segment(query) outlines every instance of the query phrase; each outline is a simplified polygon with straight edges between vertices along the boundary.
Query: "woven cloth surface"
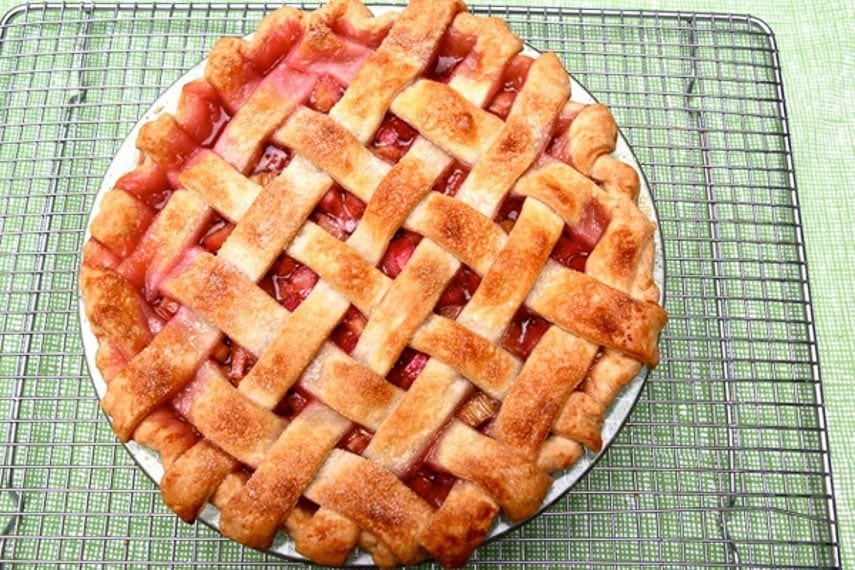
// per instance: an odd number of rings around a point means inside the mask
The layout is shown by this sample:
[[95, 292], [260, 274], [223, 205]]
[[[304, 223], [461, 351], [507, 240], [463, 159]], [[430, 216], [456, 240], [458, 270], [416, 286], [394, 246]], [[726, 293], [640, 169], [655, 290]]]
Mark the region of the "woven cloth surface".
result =
[[[610, 20], [587, 16], [573, 23], [590, 22], [598, 37], [577, 36], [594, 45], [578, 78], [596, 94], [611, 103], [652, 184], [662, 221], [671, 278], [681, 277], [668, 294], [676, 318], [665, 341], [665, 356], [708, 350], [668, 361], [654, 375], [628, 429], [576, 494], [507, 539], [488, 545], [478, 557], [485, 565], [502, 559], [546, 563], [570, 559], [617, 565], [642, 560], [731, 565], [752, 560], [770, 565], [814, 567], [834, 564], [829, 551], [814, 545], [832, 540], [821, 501], [793, 498], [822, 496], [822, 476], [789, 476], [784, 473], [825, 473], [821, 453], [787, 454], [800, 446], [816, 451], [822, 446], [821, 419], [804, 413], [815, 398], [814, 373], [807, 324], [814, 317], [828, 423], [843, 567], [855, 564], [855, 439], [851, 435], [855, 394], [852, 377], [855, 319], [848, 309], [853, 279], [855, 204], [850, 193], [855, 126], [847, 98], [853, 91], [854, 9], [843, 2], [785, 3], [760, 0], [749, 7], [733, 0], [680, 2], [575, 2], [578, 7], [751, 13], [769, 24], [777, 44], [757, 23], [750, 35], [726, 32], [742, 25], [699, 27], [689, 39], [658, 19], [641, 20], [648, 28], [609, 37]], [[73, 5], [40, 27], [9, 28], [6, 38], [32, 33], [36, 42], [8, 42], [0, 52], [0, 89], [16, 130], [4, 132], [1, 155], [3, 236], [0, 240], [4, 342], [0, 363], [0, 380], [0, 419], [21, 418], [0, 442], [26, 442], [16, 450], [2, 450], [11, 469], [3, 488], [38, 489], [37, 515], [18, 523], [16, 539], [3, 542], [3, 560], [165, 562], [173, 560], [228, 564], [277, 560], [223, 542], [209, 528], [183, 526], [162, 506], [157, 491], [115, 442], [94, 401], [77, 339], [74, 271], [91, 195], [110, 156], [144, 106], [96, 105], [99, 100], [120, 101], [124, 89], [129, 101], [153, 100], [162, 88], [198, 60], [198, 52], [164, 59], [160, 75], [137, 73], [138, 45], [121, 35], [144, 34], [155, 49], [175, 54], [184, 43], [200, 43], [211, 22], [191, 22], [177, 35], [159, 38], [157, 20], [171, 14], [141, 5], [145, 15], [136, 25], [128, 12], [90, 22]], [[102, 91], [81, 101], [71, 117], [46, 94], [65, 89], [64, 101], [79, 88], [78, 66], [98, 71], [115, 65], [126, 41], [125, 75], [103, 74]], [[708, 147], [706, 176], [725, 192], [713, 197], [719, 219], [757, 222], [706, 226], [693, 189], [704, 185], [704, 168], [672, 166], [698, 160], [697, 146]], [[791, 314], [802, 297], [797, 227], [803, 227], [814, 313]], [[773, 58], [776, 45], [786, 100], [787, 123], [771, 120], [765, 99], [775, 100]], [[801, 220], [789, 204], [789, 170], [775, 161], [788, 150], [774, 146], [790, 134]], [[569, 49], [549, 24], [532, 30], [521, 23], [516, 31], [541, 40], [545, 49]], [[659, 42], [658, 60], [625, 56], [619, 43]], [[119, 30], [106, 49], [94, 44], [83, 57], [74, 40], [82, 34], [103, 40]], [[720, 474], [735, 463], [741, 475], [738, 498], [720, 494], [733, 486]], [[93, 158], [62, 165], [38, 158], [64, 156], [69, 147]], [[730, 541], [722, 541], [717, 507], [738, 508], [727, 522]], [[760, 263], [727, 264], [727, 259], [761, 259], [764, 255], [779, 262], [776, 274]], [[23, 510], [14, 494], [2, 493], [2, 512]], [[688, 131], [644, 128], [649, 119], [660, 125], [692, 124]], [[26, 84], [6, 70], [29, 66], [34, 72]], [[699, 78], [696, 99], [683, 97], [692, 72]], [[705, 312], [728, 315], [723, 326], [698, 317]], [[686, 65], [686, 44], [702, 63], [694, 71]], [[715, 405], [730, 398], [758, 403], [757, 407]], [[39, 58], [39, 51], [58, 48], [65, 49], [63, 58]], [[721, 431], [720, 426], [731, 421], [761, 428]], [[717, 334], [736, 340], [715, 353]], [[241, 28], [217, 19], [222, 33], [238, 33]], [[568, 544], [562, 537], [590, 536], [602, 539]], [[757, 446], [757, 454], [728, 454], [734, 445], [743, 450]], [[755, 78], [747, 109], [744, 88]], [[731, 93], [725, 77], [740, 77]], [[760, 310], [762, 331], [749, 314]], [[801, 517], [775, 516], [776, 511], [801, 513]], [[649, 118], [649, 109], [674, 109]], [[27, 292], [34, 288], [52, 293], [34, 297]], [[44, 331], [35, 338], [14, 331]], [[19, 251], [51, 253], [15, 257]], [[739, 275], [748, 280], [730, 290]], [[74, 429], [56, 428], [73, 419]], [[734, 384], [715, 383], [722, 374]], [[0, 0], [3, 13], [14, 3]], [[777, 381], [751, 384], [758, 377]], [[668, 442], [669, 454], [656, 447]], [[799, 405], [774, 406], [776, 400]]]

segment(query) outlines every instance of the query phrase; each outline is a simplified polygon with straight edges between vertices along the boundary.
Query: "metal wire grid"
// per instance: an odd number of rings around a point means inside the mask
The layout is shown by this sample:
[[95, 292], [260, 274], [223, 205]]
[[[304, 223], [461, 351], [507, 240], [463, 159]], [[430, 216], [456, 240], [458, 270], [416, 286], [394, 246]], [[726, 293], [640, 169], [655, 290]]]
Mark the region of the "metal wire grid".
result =
[[[557, 51], [579, 81], [610, 106], [644, 169], [657, 204], [665, 245], [668, 324], [662, 339], [662, 364], [650, 376], [642, 397], [614, 445], [586, 478], [545, 514], [478, 551], [471, 566], [639, 566], [791, 568], [839, 567], [840, 556], [823, 404], [803, 244], [776, 47], [770, 29], [750, 17], [481, 6], [477, 11], [499, 14], [536, 49]], [[281, 560], [238, 546], [205, 527], [185, 525], [163, 506], [157, 490], [117, 443], [98, 407], [78, 338], [76, 275], [85, 222], [102, 174], [130, 127], [161, 91], [201, 59], [219, 35], [248, 33], [270, 5], [26, 4], [10, 11], [0, 23], [0, 257], [0, 407], [3, 465], [0, 494], [1, 561], [22, 565], [130, 564], [144, 566], [282, 565]]]

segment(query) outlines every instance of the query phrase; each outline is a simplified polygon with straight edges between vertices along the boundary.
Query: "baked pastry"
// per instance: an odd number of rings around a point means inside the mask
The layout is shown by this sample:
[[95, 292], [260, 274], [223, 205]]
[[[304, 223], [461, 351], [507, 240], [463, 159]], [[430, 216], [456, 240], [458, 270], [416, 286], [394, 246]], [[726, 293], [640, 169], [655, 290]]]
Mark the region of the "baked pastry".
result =
[[357, 0], [335, 0], [311, 13], [284, 7], [266, 16], [251, 39], [223, 38], [211, 51], [203, 78], [184, 85], [175, 114], [165, 113], [142, 127], [138, 136], [139, 164], [104, 195], [83, 252], [80, 282], [87, 317], [99, 342], [96, 363], [108, 386], [101, 402], [120, 441], [135, 440], [161, 454], [163, 500], [185, 521], [193, 521], [209, 501], [219, 508], [221, 533], [261, 550], [284, 528], [300, 553], [321, 564], [342, 565], [357, 545], [370, 551], [378, 565], [413, 564], [429, 554], [446, 566], [460, 566], [483, 540], [500, 511], [514, 522], [536, 514], [552, 482], [550, 473], [574, 463], [586, 447], [598, 452], [603, 414], [616, 392], [644, 366], [658, 364], [657, 337], [666, 320], [652, 276], [655, 227], [635, 205], [640, 180], [634, 169], [612, 157], [618, 131], [607, 108], [570, 101], [570, 81], [556, 55], [522, 56], [522, 44], [499, 19], [474, 17], [456, 0], [415, 0], [403, 11], [375, 17]]

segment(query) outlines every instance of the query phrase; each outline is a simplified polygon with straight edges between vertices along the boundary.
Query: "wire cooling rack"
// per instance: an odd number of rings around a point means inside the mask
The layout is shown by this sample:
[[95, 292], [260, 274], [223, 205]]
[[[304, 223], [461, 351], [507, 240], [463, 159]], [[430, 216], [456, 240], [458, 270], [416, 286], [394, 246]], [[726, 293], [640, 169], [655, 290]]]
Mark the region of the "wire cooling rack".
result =
[[[778, 57], [772, 32], [761, 22], [746, 16], [591, 11], [545, 8], [480, 7], [475, 11], [499, 14], [536, 49], [557, 51], [576, 78], [611, 108], [641, 162], [657, 204], [665, 245], [668, 324], [662, 339], [662, 363], [650, 376], [640, 401], [614, 445], [585, 479], [540, 517], [478, 551], [472, 567], [550, 566], [819, 568], [840, 566], [837, 526], [811, 304]], [[101, 177], [127, 131], [160, 92], [202, 58], [219, 35], [248, 33], [271, 5], [26, 4], [8, 12], [0, 24], [0, 403], [2, 470], [0, 474], [0, 561], [16, 566], [122, 565], [149, 566], [282, 565], [282, 560], [233, 544], [205, 526], [186, 526], [162, 505], [158, 491], [117, 443], [99, 407], [85, 366], [78, 332], [76, 275], [85, 222]]]

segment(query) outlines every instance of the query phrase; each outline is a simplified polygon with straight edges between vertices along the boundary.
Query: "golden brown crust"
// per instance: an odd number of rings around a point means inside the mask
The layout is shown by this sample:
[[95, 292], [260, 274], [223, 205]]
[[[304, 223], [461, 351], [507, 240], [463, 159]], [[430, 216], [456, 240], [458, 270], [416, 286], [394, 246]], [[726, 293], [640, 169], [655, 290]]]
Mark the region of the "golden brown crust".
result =
[[381, 45], [366, 61], [356, 74], [351, 85], [330, 115], [351, 129], [359, 141], [365, 143], [376, 130], [391, 102], [398, 93], [427, 66], [433, 54], [433, 47], [442, 35], [455, 14], [464, 8], [457, 0], [418, 0], [399, 16]]
[[365, 362], [370, 368], [383, 375], [389, 371], [421, 323], [431, 312], [443, 290], [459, 266], [459, 262], [452, 256], [430, 241], [425, 240], [420, 243], [400, 274], [377, 305], [366, 325], [353, 352], [354, 357]]
[[153, 217], [153, 210], [129, 193], [118, 188], [104, 194], [99, 213], [92, 219], [91, 230], [93, 237], [109, 248], [116, 256], [125, 257], [136, 247], [144, 232], [149, 226]]
[[204, 251], [192, 259], [188, 267], [164, 283], [163, 288], [168, 294], [206, 319], [233, 339], [256, 355], [262, 354], [277, 332], [285, 323], [288, 314], [283, 307], [229, 264]]
[[190, 522], [195, 520], [208, 500], [212, 497], [228, 474], [238, 467], [238, 462], [205, 440], [201, 440], [181, 455], [167, 468], [161, 481], [161, 493], [164, 501], [183, 521]]
[[310, 381], [304, 381], [304, 386], [315, 393], [323, 402], [343, 415], [373, 431], [377, 430], [391, 409], [395, 408], [404, 391], [387, 382], [384, 378], [358, 363], [342, 352], [336, 351], [333, 356], [324, 361], [321, 372], [314, 383]]
[[196, 390], [197, 394], [189, 404], [186, 417], [203, 436], [227, 453], [253, 468], [258, 466], [271, 446], [285, 427], [284, 421], [269, 410], [262, 407], [240, 394], [222, 374], [216, 366], [208, 362], [200, 370], [198, 376], [202, 386]]
[[552, 473], [569, 467], [577, 462], [584, 453], [584, 448], [578, 442], [559, 436], [553, 435], [546, 439], [541, 448], [537, 460], [537, 466], [543, 471], [547, 473]]
[[266, 453], [263, 460], [247, 482], [243, 490], [232, 497], [222, 510], [219, 529], [226, 535], [255, 548], [265, 548], [269, 547], [278, 528], [310, 482], [328, 454], [350, 425], [348, 421], [322, 405], [310, 404], [293, 420]]
[[180, 140], [188, 137], [178, 124], [173, 116], [168, 114], [162, 114], [154, 120], [143, 125], [136, 140], [136, 146], [143, 154], [159, 165], [171, 165], [177, 161], [182, 161], [190, 157], [181, 155], [176, 156], [172, 145], [167, 141]]
[[616, 159], [608, 154], [603, 154], [597, 158], [590, 171], [591, 178], [595, 181], [606, 191], [616, 196], [621, 195], [635, 201], [640, 190], [640, 178], [638, 172], [631, 166]]
[[471, 51], [460, 64], [459, 71], [451, 78], [450, 85], [478, 106], [484, 106], [500, 87], [501, 75], [508, 61], [524, 47], [522, 41], [508, 29], [507, 24], [498, 17], [485, 18], [473, 15], [467, 12], [461, 12], [454, 18], [449, 34], [460, 36], [473, 45]]
[[526, 201], [503, 249], [499, 253], [471, 299], [460, 314], [458, 321], [494, 343], [498, 340], [536, 281], [564, 227], [549, 209], [535, 201]]
[[499, 118], [473, 104], [455, 90], [447, 85], [428, 80], [419, 80], [405, 90], [392, 102], [391, 109], [396, 115], [418, 130], [421, 135], [451, 155], [459, 158], [469, 164], [474, 164], [489, 147], [495, 137], [502, 131], [503, 123]]
[[457, 421], [452, 421], [437, 442], [432, 459], [440, 466], [456, 476], [476, 483], [485, 489], [500, 506], [510, 520], [516, 521], [531, 517], [541, 505], [553, 480], [515, 449], [480, 433]]
[[122, 441], [128, 441], [133, 431], [144, 418], [188, 383], [220, 337], [220, 333], [205, 323], [195, 322], [181, 310], [172, 319], [144, 350], [134, 357], [122, 371], [112, 379], [101, 402], [102, 407], [112, 418], [114, 430]]
[[227, 162], [211, 151], [202, 152], [197, 161], [191, 166], [183, 170], [179, 176], [179, 180], [183, 187], [197, 195], [201, 199], [228, 219], [233, 222], [242, 218], [260, 193], [261, 187], [245, 177]]
[[491, 435], [522, 452], [530, 460], [537, 459], [538, 453], [552, 426], [553, 420], [570, 393], [584, 377], [597, 350], [597, 346], [563, 331], [557, 327], [551, 327], [538, 342], [512, 386], [491, 430]]
[[409, 564], [417, 562], [420, 557], [418, 539], [430, 520], [431, 508], [393, 474], [372, 462], [342, 450], [334, 450], [306, 492], [306, 496], [312, 501], [332, 509], [348, 517], [384, 542], [398, 559]]
[[86, 315], [95, 334], [101, 342], [108, 341], [128, 360], [135, 356], [145, 348], [153, 339], [149, 327], [149, 321], [151, 317], [141, 296], [128, 280], [114, 271], [106, 268], [89, 267], [84, 265], [80, 271], [80, 286], [84, 296]]
[[456, 196], [491, 219], [503, 196], [511, 186], [535, 160], [548, 140], [551, 126], [570, 93], [569, 79], [555, 54], [547, 53], [537, 58], [530, 68], [528, 78], [517, 98], [501, 132], [487, 151], [473, 167]]
[[156, 451], [159, 455], [165, 470], [169, 470], [170, 466], [186, 451], [198, 441], [198, 437], [190, 426], [172, 411], [166, 408], [159, 408], [153, 412], [142, 421], [133, 433], [133, 439], [140, 444]]
[[286, 528], [288, 533], [294, 541], [295, 550], [318, 564], [332, 566], [339, 566], [344, 565], [359, 539], [360, 529], [354, 522], [329, 509], [321, 508], [312, 513], [298, 507], [293, 509], [286, 520]]
[[593, 104], [582, 109], [571, 124], [568, 131], [569, 145], [569, 153], [571, 164], [580, 171], [586, 174], [590, 174], [596, 160], [602, 155], [606, 155], [614, 151], [617, 138], [617, 126], [608, 108], [601, 104]]
[[[304, 370], [329, 336], [337, 321], [338, 317], [347, 307], [347, 302], [316, 295], [308, 298], [300, 305], [278, 332], [259, 359], [239, 385], [239, 390], [251, 399], [270, 410], [284, 397], [289, 388], [295, 384]], [[319, 284], [322, 289], [328, 286]]]
[[435, 513], [420, 539], [421, 543], [436, 560], [448, 568], [457, 568], [464, 565], [474, 550], [482, 543], [499, 511], [498, 505], [480, 488], [468, 481], [458, 481], [451, 490], [445, 501]]
[[410, 344], [414, 349], [422, 351], [452, 367], [494, 398], [503, 399], [508, 387], [519, 371], [520, 363], [509, 353], [453, 320], [433, 315], [428, 317], [414, 336]]
[[652, 367], [658, 363], [658, 336], [667, 319], [665, 311], [654, 303], [637, 300], [618, 290], [607, 286], [585, 274], [571, 271], [550, 263], [546, 267], [527, 300], [530, 307], [565, 329], [592, 341], [618, 350], [639, 360]]
[[588, 257], [586, 265], [586, 273], [612, 287], [626, 292], [630, 291], [641, 264], [641, 256], [649, 242], [652, 242], [655, 225], [642, 215], [635, 204], [625, 199], [616, 199], [611, 206], [611, 221], [595, 247]]
[[369, 9], [358, 0], [333, 0], [314, 13], [328, 22], [330, 26], [338, 30], [342, 30], [347, 36], [356, 36], [361, 42], [373, 47], [377, 47], [385, 37], [398, 16], [397, 12], [389, 12], [381, 16], [375, 17]]
[[399, 475], [407, 472], [434, 440], [437, 434], [452, 415], [463, 398], [471, 392], [471, 385], [465, 380], [459, 377], [454, 370], [432, 358], [428, 363], [375, 434], [363, 455], [383, 465]]
[[[287, 170], [263, 188], [261, 192], [220, 249], [218, 256], [241, 270], [250, 280], [257, 281], [262, 277], [286, 244], [290, 243], [308, 217], [317, 202], [330, 186], [329, 178], [312, 167], [307, 161], [296, 158], [291, 162], [300, 167]], [[289, 212], [288, 216], [281, 216], [279, 212]]]
[[[422, 139], [416, 141], [410, 151], [390, 170], [377, 187], [367, 205], [362, 218], [348, 244], [369, 263], [374, 264], [379, 262], [389, 242], [411, 212], [426, 194], [430, 193], [434, 180], [439, 176], [445, 165], [445, 155]], [[425, 160], [425, 154], [434, 155], [440, 162]]]
[[407, 221], [408, 227], [435, 241], [481, 275], [488, 271], [501, 248], [505, 245], [506, 237], [501, 227], [464, 203], [438, 193], [431, 193]]
[[390, 171], [390, 166], [363, 146], [349, 130], [325, 114], [302, 107], [297, 109], [274, 135], [274, 140], [284, 146], [292, 149], [309, 159], [343, 187], [363, 200], [368, 200], [378, 183]]
[[359, 538], [359, 546], [371, 554], [372, 560], [377, 567], [382, 568], [393, 568], [401, 565], [401, 562], [397, 559], [392, 551], [388, 547], [369, 532], [361, 531]]
[[572, 227], [577, 225], [580, 221], [585, 208], [589, 205], [591, 200], [601, 193], [595, 184], [588, 178], [570, 166], [559, 162], [551, 162], [546, 165], [537, 169], [520, 179], [515, 188], [517, 193], [534, 198], [548, 206], [568, 224]]
[[306, 223], [288, 250], [291, 256], [312, 269], [326, 282], [348, 299], [364, 314], [370, 314], [390, 286], [391, 280], [378, 269], [364, 260], [361, 256], [345, 244], [315, 224]]
[[555, 420], [553, 427], [555, 432], [573, 440], [582, 443], [594, 452], [599, 452], [602, 447], [601, 435], [605, 406], [584, 392], [578, 391], [571, 394], [560, 414]]

